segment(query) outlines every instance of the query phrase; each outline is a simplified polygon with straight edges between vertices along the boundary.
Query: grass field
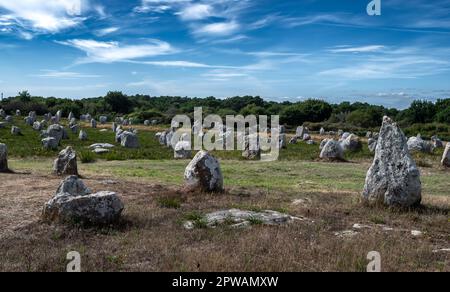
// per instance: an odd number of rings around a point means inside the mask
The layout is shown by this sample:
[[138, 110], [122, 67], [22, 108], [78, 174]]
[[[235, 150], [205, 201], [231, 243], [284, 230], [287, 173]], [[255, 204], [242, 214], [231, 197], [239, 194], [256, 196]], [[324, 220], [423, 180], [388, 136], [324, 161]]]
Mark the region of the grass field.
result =
[[[40, 152], [38, 134], [22, 125], [24, 136], [12, 137], [6, 129], [0, 129], [0, 142], [7, 143], [10, 151], [9, 165], [15, 174], [0, 174], [0, 225], [0, 271], [65, 271], [67, 252], [74, 250], [82, 253], [82, 271], [366, 271], [368, 251], [378, 251], [382, 255], [382, 271], [450, 271], [450, 253], [440, 250], [450, 248], [450, 188], [449, 171], [438, 168], [439, 152], [432, 155], [416, 155], [416, 160], [420, 161], [423, 187], [423, 204], [420, 208], [405, 210], [365, 207], [360, 202], [360, 195], [372, 156], [365, 150], [348, 157], [349, 163], [326, 163], [318, 161], [318, 145], [310, 146], [303, 143], [288, 146], [283, 152], [280, 161], [269, 163], [242, 161], [239, 153], [215, 153], [220, 159], [225, 181], [226, 193], [218, 195], [186, 193], [183, 188], [183, 172], [189, 160], [171, 160], [172, 152], [160, 146], [153, 137], [158, 128], [145, 129], [139, 126], [141, 149], [132, 151], [117, 146], [110, 160], [98, 156], [96, 163], [79, 163], [79, 171], [84, 181], [93, 191], [108, 190], [118, 192], [126, 207], [120, 224], [100, 229], [49, 225], [39, 222], [43, 204], [53, 196], [61, 179], [51, 173], [52, 160], [57, 152]], [[258, 211], [268, 209], [306, 218], [281, 227], [255, 225], [247, 229], [234, 229], [226, 226], [210, 229], [184, 230], [183, 221], [211, 212], [230, 208]], [[86, 151], [86, 146], [96, 142], [113, 142], [113, 133], [87, 129], [91, 139], [80, 143], [74, 136], [63, 145], [73, 145], [79, 152]], [[341, 237], [341, 232], [350, 230], [355, 232], [353, 236]], [[411, 230], [420, 230], [424, 235], [416, 237], [411, 234]], [[353, 228], [354, 223], [364, 225], [362, 229]]]

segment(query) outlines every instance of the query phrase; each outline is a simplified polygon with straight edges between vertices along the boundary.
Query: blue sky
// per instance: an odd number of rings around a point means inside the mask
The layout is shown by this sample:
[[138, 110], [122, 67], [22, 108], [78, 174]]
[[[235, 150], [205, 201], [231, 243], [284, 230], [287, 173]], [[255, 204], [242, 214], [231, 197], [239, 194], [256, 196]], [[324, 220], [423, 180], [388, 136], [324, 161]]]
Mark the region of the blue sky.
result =
[[365, 10], [370, 0], [252, 0], [127, 0], [0, 0], [0, 91], [9, 96], [26, 89], [35, 95], [75, 98], [99, 96], [110, 90], [120, 90], [128, 94], [173, 95], [206, 97], [210, 96], [259, 95], [267, 99], [296, 101], [311, 97], [325, 99], [331, 102], [348, 101], [364, 101], [403, 108], [416, 98], [438, 99], [450, 96], [450, 0], [381, 0], [382, 16], [369, 16]]

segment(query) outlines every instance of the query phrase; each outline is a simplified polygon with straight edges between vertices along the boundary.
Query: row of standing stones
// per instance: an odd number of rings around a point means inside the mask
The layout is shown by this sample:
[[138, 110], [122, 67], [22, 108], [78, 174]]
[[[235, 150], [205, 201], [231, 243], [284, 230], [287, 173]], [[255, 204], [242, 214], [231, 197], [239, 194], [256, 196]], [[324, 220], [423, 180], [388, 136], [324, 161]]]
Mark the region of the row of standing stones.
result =
[[[379, 133], [376, 137], [375, 157], [373, 163], [368, 172], [362, 197], [364, 201], [370, 204], [379, 204], [408, 207], [420, 204], [421, 200], [421, 190], [420, 173], [414, 161], [410, 155], [410, 142], [396, 124], [390, 118], [385, 117]], [[76, 153], [70, 146], [60, 152], [52, 167], [56, 175], [70, 175], [61, 184], [54, 197], [44, 207], [43, 217], [44, 221], [61, 222], [80, 222], [92, 224], [108, 224], [118, 219], [124, 207], [117, 195], [112, 192], [103, 192], [92, 194], [84, 185], [78, 177]], [[223, 177], [218, 160], [206, 151], [200, 151], [185, 169], [184, 177], [189, 190], [204, 192], [223, 192]], [[342, 152], [346, 149], [354, 150], [361, 146], [358, 136], [348, 133], [339, 133], [342, 138], [338, 141], [331, 139], [325, 139], [321, 144], [321, 158], [334, 159], [342, 159]], [[116, 141], [133, 145], [129, 148], [138, 148], [137, 133], [124, 131], [113, 122], [113, 130], [116, 136]], [[182, 136], [175, 146], [175, 158], [190, 158], [191, 154], [187, 147], [189, 142], [185, 140], [186, 136]], [[49, 138], [55, 139], [58, 143], [65, 137], [64, 128], [57, 124], [52, 124], [46, 131]], [[0, 144], [0, 172], [9, 171], [7, 163], [7, 148], [5, 144]], [[171, 138], [174, 133], [174, 129], [156, 134], [161, 144], [171, 147]], [[303, 141], [311, 141], [307, 127], [298, 127], [296, 137], [303, 136]], [[448, 143], [443, 156], [442, 165], [450, 168], [450, 143]], [[285, 130], [281, 126], [280, 133], [280, 149], [285, 139]], [[247, 148], [244, 152], [251, 153], [255, 151]], [[421, 137], [415, 137], [416, 143]], [[321, 135], [325, 134], [322, 128]], [[101, 122], [107, 122], [103, 118]], [[250, 144], [246, 139], [246, 145]]]

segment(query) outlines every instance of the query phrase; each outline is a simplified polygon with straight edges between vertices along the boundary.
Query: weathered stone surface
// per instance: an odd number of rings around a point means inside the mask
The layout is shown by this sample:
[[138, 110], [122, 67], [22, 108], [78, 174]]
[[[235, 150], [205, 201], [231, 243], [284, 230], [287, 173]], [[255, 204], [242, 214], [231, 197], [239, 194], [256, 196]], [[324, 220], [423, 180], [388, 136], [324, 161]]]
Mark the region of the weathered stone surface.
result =
[[106, 116], [100, 116], [99, 118], [99, 122], [102, 124], [106, 124], [106, 123], [108, 119]]
[[5, 144], [1, 143], [0, 144], [0, 172], [7, 172], [9, 171], [7, 157], [8, 156], [7, 147]]
[[14, 135], [21, 135], [21, 129], [19, 127], [13, 126], [11, 128], [11, 134]]
[[372, 138], [373, 134], [371, 131], [368, 131], [366, 134], [366, 138]]
[[110, 152], [110, 150], [105, 148], [93, 148], [95, 149], [91, 151], [97, 154], [102, 154]]
[[340, 129], [339, 129], [337, 133], [338, 136], [341, 137], [342, 137], [342, 136], [344, 133], [344, 131]]
[[298, 139], [303, 139], [303, 138], [305, 134], [309, 134], [309, 129], [307, 127], [301, 126], [296, 129], [296, 137], [300, 138]]
[[298, 142], [298, 138], [296, 137], [292, 137], [289, 142], [289, 144], [297, 144]]
[[122, 129], [118, 128], [115, 133], [115, 139], [116, 143], [121, 143], [122, 135], [125, 132]]
[[344, 140], [348, 138], [348, 137], [352, 134], [348, 132], [344, 132], [341, 136], [341, 139]]
[[13, 121], [13, 117], [8, 115], [8, 116], [5, 117], [5, 121], [9, 123], [12, 123]]
[[192, 158], [191, 143], [188, 141], [179, 141], [176, 145], [174, 149], [174, 158], [177, 159], [188, 159]]
[[421, 200], [421, 188], [420, 173], [408, 150], [407, 140], [400, 128], [389, 117], [384, 117], [378, 140], [378, 145], [376, 149], [374, 161], [367, 174], [363, 195], [364, 201], [373, 204], [383, 204], [391, 206], [402, 206], [407, 207], [420, 204]]
[[324, 128], [322, 127], [320, 130], [319, 134], [323, 136], [324, 134], [325, 136], [325, 132], [326, 133]]
[[249, 160], [253, 160], [260, 159], [261, 157], [261, 149], [259, 141], [259, 137], [258, 134], [254, 134], [250, 135], [245, 135], [244, 138], [244, 150], [242, 153], [242, 157]]
[[435, 149], [440, 148], [444, 148], [444, 144], [437, 136], [433, 136], [431, 139], [433, 146]]
[[34, 121], [33, 120], [32, 118], [28, 116], [29, 117], [25, 117], [24, 120], [25, 124], [29, 126], [33, 126]]
[[122, 146], [126, 148], [139, 148], [139, 143], [138, 136], [134, 133], [126, 131], [120, 134], [120, 140], [121, 146]]
[[332, 139], [328, 139], [320, 154], [320, 158], [322, 159], [331, 160], [343, 160], [344, 158], [343, 152], [344, 153], [342, 146], [339, 142]]
[[445, 167], [450, 167], [450, 142], [447, 143], [441, 162], [441, 165]]
[[307, 140], [306, 143], [308, 145], [315, 145], [316, 143], [314, 140], [310, 139], [311, 140]]
[[83, 130], [82, 129], [79, 133], [79, 140], [84, 141], [86, 141], [88, 138], [87, 132], [86, 132]]
[[70, 146], [60, 152], [57, 159], [54, 161], [53, 168], [54, 173], [58, 175], [78, 175], [77, 162], [77, 158], [76, 153]]
[[372, 138], [369, 138], [368, 141], [368, 147], [370, 152], [374, 153], [376, 149], [377, 144], [377, 140]]
[[70, 121], [76, 117], [74, 115], [71, 111], [68, 116], [68, 120]]
[[114, 148], [115, 146], [111, 144], [107, 143], [96, 143], [91, 145], [88, 147], [92, 149], [101, 148]]
[[[220, 225], [227, 224], [234, 228], [248, 227], [254, 224], [271, 225], [281, 225], [288, 224], [296, 220], [304, 220], [303, 218], [299, 218], [291, 216], [286, 214], [280, 213], [275, 211], [267, 210], [260, 212], [250, 211], [235, 209], [231, 209], [210, 213], [205, 215], [203, 219], [207, 227], [214, 228]], [[195, 222], [191, 221], [187, 221], [183, 226], [187, 229], [192, 229], [196, 227]]]
[[407, 142], [408, 150], [411, 152], [417, 152], [432, 153], [434, 149], [434, 148], [432, 144], [428, 142], [423, 140], [419, 134], [417, 137], [410, 137]]
[[33, 129], [36, 131], [41, 131], [43, 129], [43, 125], [39, 122], [37, 122], [37, 121], [33, 123]]
[[44, 149], [49, 150], [56, 150], [58, 147], [58, 140], [53, 137], [48, 137], [43, 139], [42, 138], [41, 142]]
[[91, 128], [97, 128], [97, 121], [95, 119], [91, 119], [90, 123], [91, 121]]
[[70, 176], [62, 182], [55, 195], [50, 201], [45, 204], [42, 217], [45, 222], [68, 223], [72, 224], [77, 223], [93, 225], [103, 225], [113, 223], [119, 219], [124, 208], [123, 204], [116, 193], [104, 191], [93, 194], [91, 192], [77, 176]]
[[279, 149], [286, 149], [287, 147], [287, 138], [286, 134], [281, 134], [280, 132], [279, 137], [279, 144], [278, 142]]
[[302, 138], [303, 141], [308, 141], [312, 139], [313, 138], [309, 135], [311, 134], [305, 133]]
[[210, 192], [223, 192], [223, 178], [221, 170], [220, 165], [217, 159], [205, 151], [200, 151], [193, 159], [186, 168], [184, 176], [186, 184], [189, 189], [197, 191]]
[[150, 126], [151, 124], [150, 120], [145, 120], [144, 123], [145, 126]]
[[329, 140], [332, 140], [327, 138], [325, 139], [323, 139], [320, 144], [319, 149], [322, 150], [323, 150], [323, 149]]
[[21, 111], [20, 110], [16, 110], [16, 116], [21, 116]]
[[56, 139], [58, 144], [58, 146], [65, 135], [65, 129], [61, 125], [55, 124], [54, 125], [50, 125], [47, 129], [43, 134], [44, 137], [52, 137]]
[[74, 134], [78, 133], [79, 129], [79, 126], [77, 125], [72, 125], [70, 128], [73, 134]]
[[345, 135], [348, 133], [344, 133], [341, 140], [341, 145], [345, 152], [346, 151], [357, 151], [361, 149], [362, 148], [362, 144], [358, 136], [357, 136], [353, 134]]

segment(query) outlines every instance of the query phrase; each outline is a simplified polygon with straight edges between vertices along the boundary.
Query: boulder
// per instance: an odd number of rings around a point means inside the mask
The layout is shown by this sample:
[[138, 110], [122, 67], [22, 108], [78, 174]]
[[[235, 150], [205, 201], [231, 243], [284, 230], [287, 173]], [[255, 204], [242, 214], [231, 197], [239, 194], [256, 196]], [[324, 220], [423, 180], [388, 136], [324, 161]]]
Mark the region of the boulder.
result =
[[209, 192], [223, 192], [223, 178], [221, 170], [220, 165], [217, 159], [205, 151], [200, 151], [193, 159], [186, 168], [184, 176], [186, 184], [189, 189], [194, 191]]
[[121, 146], [122, 146], [126, 148], [139, 148], [139, 143], [138, 136], [134, 133], [126, 131], [120, 134], [120, 140]]
[[0, 144], [0, 172], [9, 172], [7, 157], [8, 155], [7, 151], [7, 147], [5, 144], [1, 143]]
[[37, 121], [33, 123], [33, 129], [36, 131], [41, 131], [43, 127], [43, 126], [39, 121], [38, 123]]
[[450, 167], [450, 142], [447, 143], [441, 162], [441, 165], [445, 167]]
[[179, 141], [176, 145], [174, 149], [174, 158], [177, 159], [188, 159], [192, 158], [191, 146], [190, 142], [186, 141]]
[[150, 120], [145, 120], [144, 123], [145, 126], [150, 126], [151, 124]]
[[371, 204], [382, 204], [390, 206], [397, 206], [408, 207], [420, 204], [421, 200], [421, 189], [420, 172], [410, 155], [406, 138], [400, 128], [388, 117], [384, 117], [378, 140], [373, 163], [368, 172], [366, 178], [364, 190], [362, 196], [364, 201]]
[[345, 132], [340, 136], [342, 140], [344, 140], [348, 138], [351, 134], [352, 133], [346, 132]]
[[369, 130], [366, 134], [366, 138], [372, 138], [373, 137], [373, 133], [370, 131]]
[[417, 152], [432, 153], [434, 150], [434, 148], [432, 144], [428, 142], [423, 140], [419, 134], [417, 137], [413, 137], [409, 138], [407, 142], [408, 150], [411, 152]]
[[113, 223], [119, 219], [124, 208], [123, 204], [116, 193], [104, 191], [93, 194], [91, 192], [77, 176], [69, 176], [61, 184], [53, 198], [45, 204], [42, 217], [45, 222], [66, 223], [72, 224], [77, 223], [88, 225], [105, 225]]
[[54, 173], [58, 175], [74, 175], [78, 176], [77, 162], [77, 158], [76, 153], [70, 146], [60, 152], [57, 159], [54, 161], [53, 168]]
[[110, 152], [110, 150], [105, 148], [96, 148], [93, 150], [91, 151], [97, 154], [102, 154]]
[[11, 134], [14, 135], [21, 135], [21, 129], [19, 127], [13, 126], [11, 128]]
[[106, 116], [100, 116], [99, 118], [99, 122], [102, 124], [106, 124], [106, 123], [108, 119]]
[[340, 129], [339, 129], [337, 133], [338, 136], [341, 137], [342, 137], [342, 136], [344, 133], [344, 131]]
[[360, 150], [362, 148], [362, 144], [358, 136], [357, 136], [353, 134], [346, 135], [346, 133], [344, 133], [343, 137], [340, 142], [342, 147], [344, 151], [352, 151], [352, 152]]
[[87, 132], [86, 132], [83, 130], [82, 129], [79, 133], [79, 140], [84, 141], [86, 141], [88, 138]]
[[343, 154], [344, 152], [342, 147], [341, 144], [333, 139], [329, 139], [325, 144], [320, 154], [320, 158], [322, 159], [329, 160], [344, 160], [344, 156]]
[[44, 149], [49, 150], [56, 150], [58, 147], [58, 140], [53, 137], [48, 137], [41, 140], [41, 143]]
[[309, 135], [311, 134], [305, 133], [302, 138], [303, 141], [308, 141], [312, 139], [313, 138]]
[[114, 148], [115, 146], [111, 144], [107, 143], [96, 143], [89, 146], [90, 149], [102, 148], [106, 148], [108, 149], [110, 148]]
[[58, 144], [59, 145], [61, 141], [66, 134], [65, 133], [65, 128], [58, 124], [53, 124], [52, 126], [51, 124], [43, 134], [43, 136], [48, 137], [52, 137], [56, 139]]

